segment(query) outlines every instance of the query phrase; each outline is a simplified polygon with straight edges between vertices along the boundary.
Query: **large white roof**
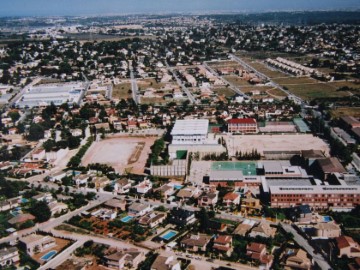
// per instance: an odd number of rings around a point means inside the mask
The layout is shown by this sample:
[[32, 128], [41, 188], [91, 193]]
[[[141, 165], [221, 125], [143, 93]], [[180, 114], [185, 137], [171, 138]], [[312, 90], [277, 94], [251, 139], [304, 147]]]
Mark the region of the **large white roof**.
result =
[[209, 121], [205, 119], [192, 119], [188, 120], [176, 120], [175, 124], [171, 132], [171, 135], [194, 135], [206, 135], [208, 132]]

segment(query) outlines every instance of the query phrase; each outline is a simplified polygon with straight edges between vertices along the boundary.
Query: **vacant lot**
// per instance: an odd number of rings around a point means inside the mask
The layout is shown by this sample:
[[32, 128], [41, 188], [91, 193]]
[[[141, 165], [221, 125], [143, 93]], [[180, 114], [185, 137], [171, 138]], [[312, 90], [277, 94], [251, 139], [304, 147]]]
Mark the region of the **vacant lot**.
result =
[[228, 147], [230, 156], [234, 155], [236, 151], [246, 152], [250, 152], [255, 148], [259, 153], [263, 154], [264, 151], [285, 151], [308, 150], [314, 149], [316, 150], [320, 150], [328, 154], [329, 152], [329, 148], [327, 144], [321, 139], [310, 134], [294, 134], [290, 135], [224, 135], [224, 139], [226, 139], [226, 143]]
[[[92, 163], [97, 163], [106, 164], [112, 166], [118, 173], [122, 173], [126, 171], [136, 173], [143, 173], [148, 155], [151, 151], [150, 148], [153, 144], [156, 138], [154, 137], [135, 137], [115, 136], [98, 142], [94, 142], [86, 153], [81, 163], [85, 166]], [[135, 156], [137, 157], [137, 161], [129, 164], [130, 159]], [[138, 151], [140, 144], [144, 144], [140, 153]]]
[[263, 63], [263, 62], [258, 61], [254, 61], [245, 58], [241, 60], [243, 60], [257, 70], [257, 71], [262, 73], [272, 79], [272, 78], [285, 77], [289, 77], [289, 75], [278, 70], [270, 67]]
[[238, 76], [234, 75], [230, 75], [228, 76], [224, 76], [224, 80], [225, 79], [229, 82], [237, 87], [239, 87], [254, 86], [251, 84], [247, 81], [243, 79]]
[[218, 94], [219, 95], [224, 95], [226, 97], [231, 97], [235, 95], [235, 92], [233, 91], [229, 88], [224, 87], [220, 87], [218, 88], [214, 88], [212, 89], [214, 93]]
[[112, 98], [115, 99], [124, 99], [131, 98], [132, 96], [131, 92], [130, 92], [132, 88], [130, 82], [124, 82], [113, 86]]
[[342, 116], [353, 116], [357, 118], [359, 118], [360, 116], [360, 107], [340, 107], [342, 108], [337, 108], [333, 110], [330, 111], [332, 118], [338, 118]]
[[139, 90], [143, 90], [150, 87], [156, 89], [160, 89], [164, 87], [165, 85], [165, 83], [158, 82], [153, 78], [147, 78], [149, 79], [137, 80]]

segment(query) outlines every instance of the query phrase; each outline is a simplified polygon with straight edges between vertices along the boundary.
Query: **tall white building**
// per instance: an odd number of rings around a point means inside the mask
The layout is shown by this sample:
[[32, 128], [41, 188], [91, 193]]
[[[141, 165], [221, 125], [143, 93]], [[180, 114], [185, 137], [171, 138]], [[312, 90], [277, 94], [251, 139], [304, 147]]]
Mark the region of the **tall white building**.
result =
[[193, 119], [189, 120], [177, 120], [171, 132], [172, 138], [172, 144], [190, 145], [197, 144], [205, 144], [206, 142], [208, 131], [209, 121], [205, 119]]

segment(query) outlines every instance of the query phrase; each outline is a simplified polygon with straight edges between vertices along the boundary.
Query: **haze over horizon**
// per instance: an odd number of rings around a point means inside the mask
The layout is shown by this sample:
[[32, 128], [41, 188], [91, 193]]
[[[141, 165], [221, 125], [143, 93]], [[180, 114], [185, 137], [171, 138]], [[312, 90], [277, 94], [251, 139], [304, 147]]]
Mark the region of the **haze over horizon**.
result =
[[360, 0], [294, 0], [290, 1], [282, 0], [258, 0], [250, 2], [245, 0], [184, 0], [180, 2], [172, 0], [106, 0], [102, 1], [96, 0], [60, 0], [56, 1], [50, 0], [33, 0], [29, 1], [21, 0], [14, 0], [12, 1], [5, 1], [1, 4], [0, 17], [15, 16], [65, 16], [88, 15], [101, 15], [122, 14], [145, 13], [170, 13], [181, 12], [186, 13], [227, 12], [255, 12], [278, 11], [297, 11], [302, 10], [306, 11], [323, 10], [349, 10], [360, 9]]

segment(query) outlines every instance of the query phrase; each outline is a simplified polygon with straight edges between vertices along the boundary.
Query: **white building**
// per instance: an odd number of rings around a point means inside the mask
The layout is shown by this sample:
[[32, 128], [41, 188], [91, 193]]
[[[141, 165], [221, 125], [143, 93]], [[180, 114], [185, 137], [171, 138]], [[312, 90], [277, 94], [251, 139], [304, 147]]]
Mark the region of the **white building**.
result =
[[171, 132], [172, 138], [172, 144], [203, 144], [206, 142], [208, 131], [209, 121], [204, 119], [193, 119], [189, 120], [177, 120]]
[[17, 106], [21, 108], [27, 107], [46, 106], [52, 103], [58, 106], [64, 103], [79, 103], [84, 91], [85, 91], [84, 84], [80, 82], [75, 83], [53, 84], [46, 84], [37, 86], [33, 86], [26, 90], [21, 99], [17, 102]]

